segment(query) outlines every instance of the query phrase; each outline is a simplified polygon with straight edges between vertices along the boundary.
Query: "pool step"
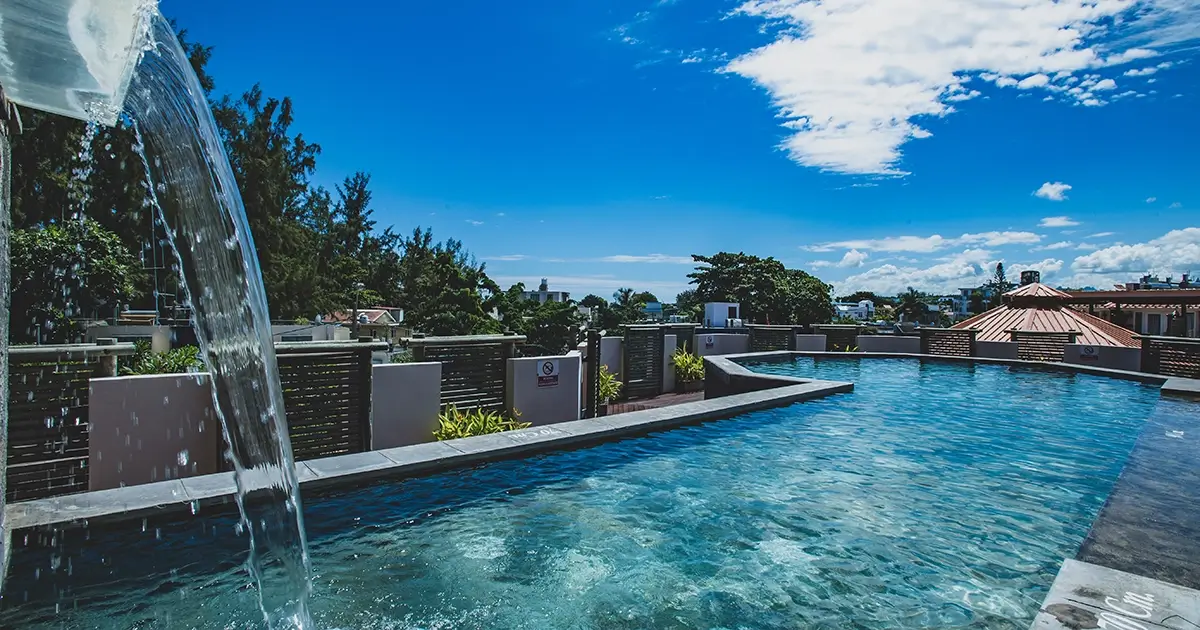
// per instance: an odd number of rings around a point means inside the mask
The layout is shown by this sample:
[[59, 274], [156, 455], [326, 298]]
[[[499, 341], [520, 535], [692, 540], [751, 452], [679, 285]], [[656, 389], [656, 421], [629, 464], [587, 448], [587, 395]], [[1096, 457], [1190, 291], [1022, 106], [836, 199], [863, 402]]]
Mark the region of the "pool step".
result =
[[1200, 627], [1200, 591], [1183, 587], [1093, 564], [1067, 559], [1061, 569], [1031, 628], [1035, 630], [1077, 630], [1099, 628], [1118, 630], [1194, 630]]

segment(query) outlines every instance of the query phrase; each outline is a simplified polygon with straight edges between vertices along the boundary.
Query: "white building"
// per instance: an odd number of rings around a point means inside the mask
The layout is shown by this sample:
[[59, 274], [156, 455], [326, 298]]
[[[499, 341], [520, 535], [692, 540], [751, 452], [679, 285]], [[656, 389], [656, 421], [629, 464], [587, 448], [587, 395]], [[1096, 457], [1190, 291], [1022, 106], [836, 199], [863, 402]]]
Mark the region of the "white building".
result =
[[860, 321], [868, 321], [874, 319], [875, 313], [875, 307], [872, 301], [867, 300], [863, 300], [857, 303], [834, 303], [835, 314], [835, 318], [848, 317]]
[[565, 302], [569, 300], [569, 292], [563, 291], [552, 291], [548, 289], [548, 280], [543, 277], [537, 291], [522, 291], [523, 299], [530, 301], [535, 301], [541, 304], [549, 302]]
[[987, 305], [992, 298], [994, 291], [991, 287], [982, 286], [971, 288], [959, 288], [960, 294], [952, 298], [955, 316], [964, 317], [972, 314], [969, 309], [972, 294], [976, 291], [980, 292], [983, 299], [983, 309], [987, 311]]
[[718, 328], [742, 327], [743, 323], [740, 314], [740, 303], [722, 303], [715, 302], [704, 304], [704, 324], [707, 327]]

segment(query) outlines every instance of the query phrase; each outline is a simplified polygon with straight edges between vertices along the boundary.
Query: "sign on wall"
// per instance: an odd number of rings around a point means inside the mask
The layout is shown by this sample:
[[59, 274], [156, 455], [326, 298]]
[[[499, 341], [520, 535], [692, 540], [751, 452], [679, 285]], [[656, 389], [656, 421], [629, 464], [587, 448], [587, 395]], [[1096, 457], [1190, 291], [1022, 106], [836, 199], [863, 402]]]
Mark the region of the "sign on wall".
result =
[[1080, 360], [1087, 361], [1097, 361], [1099, 358], [1099, 349], [1097, 346], [1087, 345], [1080, 346]]
[[713, 335], [707, 335], [705, 338], [705, 349], [712, 349], [715, 344], [715, 339]]
[[546, 387], [556, 387], [559, 383], [559, 360], [543, 360], [538, 362], [537, 387], [541, 388]]

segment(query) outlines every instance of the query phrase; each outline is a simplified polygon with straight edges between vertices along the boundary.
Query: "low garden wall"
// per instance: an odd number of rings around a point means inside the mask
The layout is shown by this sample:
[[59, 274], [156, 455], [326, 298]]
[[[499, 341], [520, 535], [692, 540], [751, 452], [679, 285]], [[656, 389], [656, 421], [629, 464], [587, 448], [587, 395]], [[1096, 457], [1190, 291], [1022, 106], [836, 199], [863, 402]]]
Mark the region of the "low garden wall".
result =
[[537, 426], [580, 419], [581, 401], [581, 354], [574, 352], [567, 355], [509, 359], [507, 373], [507, 409], [519, 412], [521, 421]]
[[822, 352], [826, 350], [827, 342], [827, 336], [823, 334], [797, 334], [795, 344], [796, 351], [811, 352]]
[[371, 404], [372, 450], [377, 450], [430, 442], [434, 432], [438, 427], [442, 366], [441, 362], [422, 362], [376, 365], [372, 369], [372, 399]]
[[707, 356], [748, 353], [750, 349], [750, 337], [746, 334], [731, 334], [715, 333], [713, 334], [699, 334], [694, 336], [693, 347], [699, 356]]
[[1014, 342], [976, 341], [976, 352], [975, 356], [983, 358], [1016, 360], [1018, 357], [1018, 344]]
[[921, 338], [914, 336], [892, 335], [861, 335], [856, 338], [856, 342], [859, 352], [872, 353], [911, 354], [918, 354], [921, 350]]
[[1127, 371], [1139, 371], [1141, 367], [1141, 350], [1137, 348], [1106, 346], [1093, 346], [1082, 344], [1069, 344], [1065, 346], [1063, 362], [1068, 364], [1085, 365]]

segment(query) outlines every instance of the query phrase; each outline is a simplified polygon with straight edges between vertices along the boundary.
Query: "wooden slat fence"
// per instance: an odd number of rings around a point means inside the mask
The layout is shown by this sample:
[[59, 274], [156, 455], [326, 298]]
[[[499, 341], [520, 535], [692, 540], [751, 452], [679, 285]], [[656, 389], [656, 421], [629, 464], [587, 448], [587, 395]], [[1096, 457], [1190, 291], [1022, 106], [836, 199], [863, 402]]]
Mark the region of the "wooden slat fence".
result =
[[664, 375], [663, 362], [664, 345], [663, 340], [664, 333], [662, 328], [657, 326], [628, 326], [624, 328], [622, 374], [624, 381], [623, 396], [628, 399], [656, 397], [662, 393]]
[[1155, 336], [1141, 336], [1141, 371], [1158, 374], [1196, 379], [1200, 379], [1200, 339], [1179, 338]]
[[371, 384], [372, 352], [388, 348], [386, 342], [300, 342], [275, 344], [285, 411], [294, 459], [305, 460], [370, 450]]
[[1062, 362], [1064, 358], [1066, 345], [1073, 344], [1080, 333], [1076, 331], [1064, 332], [1054, 332], [1009, 330], [1011, 341], [1018, 343], [1018, 359], [1034, 361]]
[[798, 329], [788, 326], [749, 325], [750, 352], [786, 351], [795, 349], [795, 336]]
[[831, 324], [827, 325], [817, 325], [813, 327], [816, 334], [822, 334], [826, 336], [826, 351], [843, 351], [857, 347], [857, 338], [862, 332], [862, 327], [851, 325], [842, 325]]
[[970, 357], [975, 355], [977, 330], [969, 329], [921, 328], [920, 332], [921, 342], [921, 353], [934, 355], [949, 356]]
[[698, 324], [668, 324], [663, 326], [664, 335], [676, 335], [676, 348], [685, 348], [690, 352], [695, 353], [695, 337]]
[[45, 498], [88, 490], [89, 423], [88, 406], [90, 378], [116, 375], [116, 356], [134, 353], [134, 344], [89, 345], [11, 347], [9, 351], [8, 454], [6, 501], [18, 501]]
[[506, 408], [507, 360], [517, 355], [517, 346], [525, 342], [525, 336], [509, 335], [414, 338], [409, 342], [416, 362], [442, 362], [441, 403], [443, 408], [453, 406], [460, 410], [477, 408], [498, 411]]

